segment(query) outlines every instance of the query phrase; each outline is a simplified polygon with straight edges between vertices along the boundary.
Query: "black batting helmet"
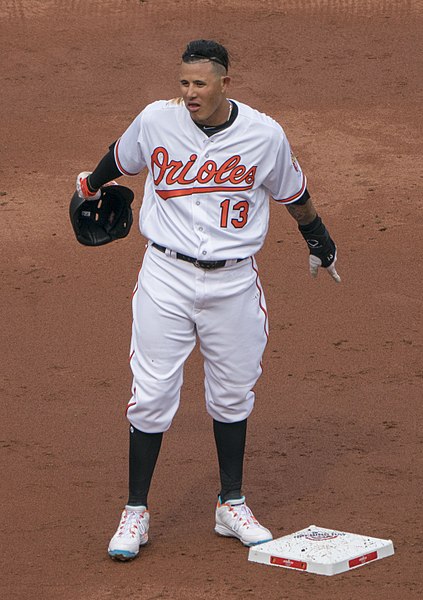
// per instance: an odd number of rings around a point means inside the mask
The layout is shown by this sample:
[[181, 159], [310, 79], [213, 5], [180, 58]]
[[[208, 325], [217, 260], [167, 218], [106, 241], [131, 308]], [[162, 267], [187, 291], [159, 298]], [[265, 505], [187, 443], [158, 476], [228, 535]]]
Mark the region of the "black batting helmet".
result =
[[99, 200], [86, 200], [81, 198], [76, 191], [71, 200], [69, 210], [71, 223], [77, 240], [83, 245], [92, 246], [99, 246], [127, 236], [133, 223], [133, 218], [131, 204], [134, 198], [134, 194], [131, 189], [120, 185], [109, 185], [101, 188], [101, 196]]

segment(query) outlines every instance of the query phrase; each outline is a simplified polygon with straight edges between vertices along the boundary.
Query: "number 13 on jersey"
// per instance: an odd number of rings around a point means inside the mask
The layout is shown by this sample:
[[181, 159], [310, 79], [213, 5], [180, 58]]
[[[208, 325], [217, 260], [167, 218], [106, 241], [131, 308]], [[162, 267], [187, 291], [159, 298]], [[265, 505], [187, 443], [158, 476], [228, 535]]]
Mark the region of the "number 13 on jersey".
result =
[[[229, 223], [236, 229], [242, 228], [247, 224], [249, 205], [247, 201], [239, 201], [234, 203], [230, 199], [224, 199], [220, 205], [221, 210], [220, 227], [223, 228], [227, 228]], [[233, 203], [231, 208], [231, 201]]]

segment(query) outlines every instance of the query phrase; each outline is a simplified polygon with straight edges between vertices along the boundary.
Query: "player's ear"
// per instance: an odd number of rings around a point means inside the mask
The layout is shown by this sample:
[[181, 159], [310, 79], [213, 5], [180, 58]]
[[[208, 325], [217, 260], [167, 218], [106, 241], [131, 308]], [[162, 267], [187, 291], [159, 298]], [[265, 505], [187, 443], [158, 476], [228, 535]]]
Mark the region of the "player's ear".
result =
[[224, 93], [229, 86], [231, 82], [231, 77], [227, 75], [221, 78], [222, 84], [222, 90]]

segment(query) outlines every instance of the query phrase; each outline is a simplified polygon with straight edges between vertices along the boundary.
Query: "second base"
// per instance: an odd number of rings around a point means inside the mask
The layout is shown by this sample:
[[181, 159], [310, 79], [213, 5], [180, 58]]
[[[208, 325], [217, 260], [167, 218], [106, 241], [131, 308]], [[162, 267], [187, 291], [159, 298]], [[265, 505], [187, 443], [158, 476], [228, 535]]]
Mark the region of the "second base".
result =
[[250, 548], [248, 557], [249, 561], [330, 576], [356, 568], [368, 563], [394, 554], [393, 544], [391, 540], [382, 539], [327, 529], [312, 525], [307, 528], [286, 536]]

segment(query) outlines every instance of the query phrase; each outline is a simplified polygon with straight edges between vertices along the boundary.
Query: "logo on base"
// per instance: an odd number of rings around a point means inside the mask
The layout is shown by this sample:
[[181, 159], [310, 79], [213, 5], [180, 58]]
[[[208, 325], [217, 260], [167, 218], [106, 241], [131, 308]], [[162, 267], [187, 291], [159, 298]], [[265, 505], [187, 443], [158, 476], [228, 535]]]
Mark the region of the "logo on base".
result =
[[311, 531], [306, 533], [302, 533], [294, 536], [296, 540], [297, 539], [304, 538], [308, 540], [320, 542], [321, 541], [325, 541], [335, 539], [346, 534], [332, 531], [317, 530], [319, 531]]

